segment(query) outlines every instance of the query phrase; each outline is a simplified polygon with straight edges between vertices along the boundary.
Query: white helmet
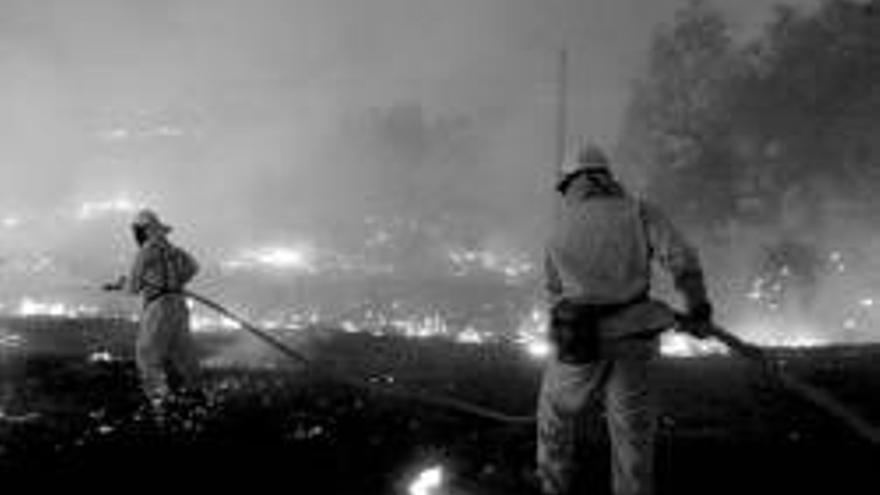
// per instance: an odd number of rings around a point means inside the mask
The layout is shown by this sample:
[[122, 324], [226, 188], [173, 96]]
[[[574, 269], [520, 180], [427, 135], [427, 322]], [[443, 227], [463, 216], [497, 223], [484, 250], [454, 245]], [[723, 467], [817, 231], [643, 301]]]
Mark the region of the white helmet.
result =
[[171, 231], [171, 227], [163, 223], [155, 212], [149, 209], [141, 209], [136, 215], [132, 223], [133, 226], [142, 227], [149, 231], [155, 231], [163, 233], [167, 233]]
[[558, 186], [571, 180], [573, 176], [584, 172], [597, 171], [609, 171], [610, 162], [607, 156], [601, 148], [594, 144], [588, 144], [578, 153], [576, 161], [567, 161], [561, 165]]

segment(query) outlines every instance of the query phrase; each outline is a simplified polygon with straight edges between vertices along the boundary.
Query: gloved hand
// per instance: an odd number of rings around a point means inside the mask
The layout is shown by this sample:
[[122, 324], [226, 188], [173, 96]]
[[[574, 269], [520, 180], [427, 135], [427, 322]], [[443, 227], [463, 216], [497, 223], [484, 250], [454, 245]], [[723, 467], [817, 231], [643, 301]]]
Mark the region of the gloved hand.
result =
[[682, 325], [682, 330], [698, 338], [706, 338], [711, 336], [713, 309], [712, 305], [707, 301], [703, 301], [692, 306], [685, 315]]

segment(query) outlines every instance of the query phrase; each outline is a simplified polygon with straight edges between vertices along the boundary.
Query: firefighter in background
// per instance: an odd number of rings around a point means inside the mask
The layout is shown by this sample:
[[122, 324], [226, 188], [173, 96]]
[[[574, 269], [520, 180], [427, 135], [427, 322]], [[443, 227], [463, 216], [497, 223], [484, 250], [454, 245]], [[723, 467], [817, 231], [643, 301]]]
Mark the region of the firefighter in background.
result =
[[161, 417], [170, 399], [197, 393], [196, 380], [199, 367], [189, 326], [189, 308], [182, 292], [186, 284], [191, 281], [200, 268], [194, 258], [184, 250], [172, 244], [167, 237], [172, 229], [163, 223], [153, 211], [143, 209], [136, 216], [132, 224], [132, 233], [139, 248], [128, 276], [121, 277], [115, 282], [105, 285], [106, 290], [122, 290], [141, 297], [143, 306], [136, 346], [136, 361], [144, 392], [156, 414]]
[[611, 173], [606, 155], [596, 146], [587, 146], [572, 166], [565, 166], [556, 188], [561, 194], [559, 210], [546, 250], [546, 278], [550, 301], [550, 335], [556, 351], [544, 372], [538, 403], [537, 450], [537, 474], [544, 494], [569, 494], [580, 470], [575, 455], [581, 446], [577, 427], [595, 400], [604, 407], [611, 449], [612, 484], [615, 495], [644, 495], [653, 493], [653, 458], [656, 412], [652, 397], [652, 362], [659, 350], [659, 333], [675, 324], [674, 314], [667, 306], [649, 298], [652, 260], [670, 272], [687, 308], [686, 328], [701, 337], [711, 319], [712, 307], [708, 299], [697, 254], [659, 210], [629, 195]]

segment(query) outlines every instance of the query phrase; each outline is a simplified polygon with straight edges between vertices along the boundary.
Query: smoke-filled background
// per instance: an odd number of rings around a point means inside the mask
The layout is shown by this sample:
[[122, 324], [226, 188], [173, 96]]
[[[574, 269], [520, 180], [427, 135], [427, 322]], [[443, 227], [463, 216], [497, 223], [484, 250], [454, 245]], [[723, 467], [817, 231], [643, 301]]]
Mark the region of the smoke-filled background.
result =
[[206, 267], [199, 286], [244, 305], [288, 307], [310, 299], [333, 300], [346, 312], [367, 303], [394, 313], [396, 298], [424, 291], [422, 303], [436, 306], [451, 293], [468, 298], [460, 287], [425, 282], [469, 277], [468, 290], [494, 301], [482, 310], [521, 309], [540, 289], [538, 254], [552, 209], [559, 49], [568, 50], [568, 153], [586, 138], [600, 142], [614, 155], [620, 175], [637, 191], [660, 203], [702, 247], [722, 314], [739, 320], [753, 305], [763, 314], [796, 299], [808, 308], [822, 302], [835, 310], [834, 320], [803, 334], [829, 340], [866, 341], [879, 338], [864, 319], [874, 303], [872, 223], [878, 135], [877, 2], [788, 2], [785, 9], [770, 0], [687, 2], [672, 0], [305, 0], [1, 1], [0, 8], [0, 266], [5, 304], [27, 295], [34, 310], [38, 299], [84, 282], [98, 283], [125, 269], [132, 250], [127, 224], [137, 206], [150, 205], [175, 227], [175, 239], [198, 255]]

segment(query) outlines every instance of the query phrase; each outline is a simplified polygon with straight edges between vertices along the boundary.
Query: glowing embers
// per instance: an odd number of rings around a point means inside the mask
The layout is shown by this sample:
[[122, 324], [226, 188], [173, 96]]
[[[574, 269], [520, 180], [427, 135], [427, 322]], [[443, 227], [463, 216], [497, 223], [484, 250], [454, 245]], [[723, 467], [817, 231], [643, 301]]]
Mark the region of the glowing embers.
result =
[[447, 322], [443, 316], [438, 314], [423, 316], [415, 316], [408, 318], [403, 318], [392, 320], [392, 326], [400, 332], [403, 336], [413, 338], [425, 338], [450, 335], [451, 330]]
[[82, 305], [73, 305], [62, 302], [54, 301], [42, 301], [26, 297], [19, 301], [17, 306], [13, 312], [14, 315], [22, 317], [34, 317], [41, 316], [57, 318], [64, 318], [73, 319], [86, 316], [94, 316], [99, 313], [98, 309], [90, 306]]
[[667, 332], [661, 335], [660, 344], [660, 354], [665, 357], [690, 358], [718, 355], [728, 355], [731, 351], [726, 345], [714, 339], [698, 339], [685, 333], [675, 332]]
[[101, 140], [110, 143], [119, 143], [128, 141], [154, 139], [159, 138], [179, 138], [186, 137], [189, 133], [187, 129], [173, 124], [159, 124], [157, 125], [123, 126], [104, 129], [96, 133], [97, 137]]
[[7, 229], [16, 229], [22, 225], [23, 221], [20, 217], [13, 215], [7, 215], [0, 218], [0, 228]]
[[300, 272], [310, 274], [318, 273], [316, 249], [312, 246], [303, 243], [290, 246], [269, 246], [247, 249], [243, 250], [240, 254], [223, 263], [224, 267], [231, 270], [250, 269], [265, 269], [282, 270], [286, 272]]
[[110, 199], [98, 201], [86, 201], [81, 203], [75, 213], [76, 218], [80, 220], [89, 220], [112, 214], [132, 214], [142, 207], [141, 203], [134, 200], [126, 195], [119, 195]]
[[491, 339], [491, 335], [481, 332], [475, 328], [471, 327], [466, 327], [455, 336], [455, 342], [462, 344], [470, 344], [477, 345], [485, 343], [487, 340]]
[[477, 271], [482, 271], [502, 275], [507, 283], [517, 283], [534, 274], [535, 270], [535, 265], [529, 257], [520, 253], [506, 253], [487, 250], [481, 250], [453, 248], [448, 251], [448, 259], [452, 263], [455, 276], [467, 276]]
[[93, 352], [89, 354], [88, 359], [89, 362], [94, 364], [99, 363], [109, 363], [120, 360], [109, 351], [105, 350], [99, 350]]
[[553, 347], [549, 342], [544, 340], [532, 340], [534, 341], [527, 342], [523, 344], [526, 351], [530, 356], [541, 359], [548, 357], [553, 353]]
[[536, 306], [530, 310], [528, 314], [522, 319], [516, 331], [515, 342], [531, 356], [540, 359], [549, 357], [553, 350], [548, 338], [549, 330], [549, 320], [546, 311], [540, 307]]
[[23, 347], [26, 343], [24, 337], [7, 329], [0, 327], [0, 349], [13, 349]]
[[218, 316], [192, 313], [190, 317], [190, 328], [196, 332], [223, 331], [229, 331], [241, 329], [241, 324], [230, 318], [223, 316]]
[[762, 318], [753, 318], [743, 323], [737, 325], [732, 329], [733, 333], [750, 342], [763, 347], [803, 348], [818, 347], [828, 345], [832, 342], [822, 336], [822, 332], [810, 323], [789, 317], [773, 315]]
[[446, 477], [445, 472], [442, 466], [433, 466], [423, 470], [416, 474], [408, 486], [408, 495], [440, 495], [444, 493], [443, 489]]

